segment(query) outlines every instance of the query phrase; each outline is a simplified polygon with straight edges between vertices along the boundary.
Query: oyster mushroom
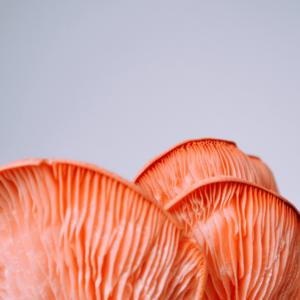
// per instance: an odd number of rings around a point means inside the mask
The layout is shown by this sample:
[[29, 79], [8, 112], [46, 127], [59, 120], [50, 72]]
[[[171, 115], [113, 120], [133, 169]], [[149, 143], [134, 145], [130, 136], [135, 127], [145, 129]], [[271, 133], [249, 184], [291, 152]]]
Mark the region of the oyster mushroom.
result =
[[183, 236], [180, 224], [154, 200], [133, 184], [103, 169], [89, 164], [63, 160], [54, 160], [29, 159], [9, 164], [0, 168], [0, 298], [5, 300], [24, 299], [63, 299], [67, 300], [102, 299], [177, 299], [202, 299], [207, 275], [206, 259], [195, 240]]
[[299, 213], [295, 207], [285, 199], [277, 194], [251, 182], [227, 176], [218, 176], [213, 178], [209, 178], [193, 185], [176, 197], [164, 207], [175, 216], [184, 225], [187, 232], [192, 232], [205, 252], [208, 262], [209, 274], [204, 299], [253, 299], [257, 300], [264, 299], [283, 299], [290, 300], [300, 298], [300, 224]]
[[257, 160], [251, 158], [238, 149], [234, 142], [208, 138], [203, 139], [193, 140], [186, 141], [175, 146], [151, 160], [141, 169], [133, 181], [140, 186], [163, 205], [165, 205], [177, 195], [196, 182], [219, 175], [232, 176], [250, 181], [259, 184], [266, 188], [278, 192], [277, 187], [273, 175], [266, 165], [262, 163], [257, 163]]
[[277, 193], [279, 193], [278, 189], [275, 182], [274, 177], [271, 171], [268, 167], [259, 157], [251, 155], [248, 155], [253, 163], [255, 168], [258, 172], [261, 179], [260, 185], [261, 185]]
[[207, 139], [202, 139], [184, 142], [170, 149], [152, 160], [139, 172], [134, 181], [156, 199], [181, 222], [185, 229], [185, 235], [191, 238], [195, 237], [208, 258], [208, 279], [204, 299], [300, 299], [300, 263], [300, 245], [299, 214], [296, 208], [282, 197], [277, 194], [278, 190], [272, 173], [266, 165], [256, 157], [246, 155], [236, 147], [235, 143], [223, 140]]

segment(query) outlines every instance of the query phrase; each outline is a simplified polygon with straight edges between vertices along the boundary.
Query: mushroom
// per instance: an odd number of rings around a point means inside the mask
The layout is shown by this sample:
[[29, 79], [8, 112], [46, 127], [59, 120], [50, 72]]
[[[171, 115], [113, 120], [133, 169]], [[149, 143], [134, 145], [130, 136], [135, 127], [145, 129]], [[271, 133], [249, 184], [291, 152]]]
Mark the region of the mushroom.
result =
[[261, 179], [260, 185], [261, 185], [277, 193], [279, 193], [278, 189], [275, 182], [274, 177], [271, 171], [268, 167], [259, 157], [251, 155], [248, 155], [250, 158], [256, 170], [260, 173], [259, 176]]
[[220, 175], [232, 176], [250, 181], [259, 184], [266, 188], [278, 192], [277, 187], [272, 173], [264, 163], [257, 163], [256, 159], [251, 158], [238, 149], [235, 143], [230, 141], [207, 138], [203, 139], [189, 140], [175, 146], [151, 160], [141, 169], [133, 181], [140, 186], [164, 206], [177, 195], [196, 182], [212, 177]]
[[8, 300], [21, 299], [57, 299], [66, 300], [103, 299], [107, 300], [114, 299], [124, 300], [135, 299], [195, 299], [200, 300], [204, 292], [207, 275], [206, 258], [195, 240], [184, 236], [178, 221], [162, 208], [162, 206], [135, 185], [106, 170], [89, 164], [65, 160], [28, 159], [9, 164], [0, 168], [0, 299]]
[[300, 222], [299, 213], [295, 207], [284, 198], [275, 193], [249, 181], [228, 176], [217, 176], [194, 184], [171, 201], [164, 207], [171, 213], [184, 225], [187, 232], [192, 232], [206, 255], [208, 263], [208, 279], [204, 299], [253, 299], [257, 300], [264, 299], [278, 299], [295, 300], [300, 298], [300, 233], [299, 228]]
[[300, 299], [300, 246], [299, 213], [295, 207], [285, 199], [277, 194], [278, 190], [272, 172], [259, 158], [245, 154], [237, 148], [235, 143], [223, 140], [207, 139], [187, 141], [179, 144], [153, 159], [139, 172], [134, 181], [151, 195], [178, 219], [185, 229], [185, 236], [196, 239], [206, 255], [208, 263], [208, 279], [204, 299]]

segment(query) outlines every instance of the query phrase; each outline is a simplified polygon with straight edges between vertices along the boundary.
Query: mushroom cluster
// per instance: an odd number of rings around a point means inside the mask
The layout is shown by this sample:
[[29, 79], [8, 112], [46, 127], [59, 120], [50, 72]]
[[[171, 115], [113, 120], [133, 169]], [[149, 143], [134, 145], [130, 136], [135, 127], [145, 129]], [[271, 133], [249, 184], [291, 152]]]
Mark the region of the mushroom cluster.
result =
[[183, 225], [185, 236], [196, 239], [203, 251], [207, 260], [208, 276], [203, 299], [256, 299], [300, 299], [300, 216], [298, 210], [279, 194], [272, 172], [259, 158], [247, 155], [237, 148], [236, 144], [228, 141], [212, 139], [202, 139], [183, 142], [153, 159], [139, 172], [134, 181], [153, 197]]
[[153, 159], [140, 171], [132, 183], [106, 170], [86, 163], [57, 159], [25, 159], [0, 167], [0, 299], [7, 300], [58, 300], [131, 300], [154, 299], [161, 300], [240, 299], [300, 299], [300, 216], [298, 210], [279, 194], [272, 172], [259, 158], [244, 154], [233, 142], [211, 139], [200, 139], [181, 143]]

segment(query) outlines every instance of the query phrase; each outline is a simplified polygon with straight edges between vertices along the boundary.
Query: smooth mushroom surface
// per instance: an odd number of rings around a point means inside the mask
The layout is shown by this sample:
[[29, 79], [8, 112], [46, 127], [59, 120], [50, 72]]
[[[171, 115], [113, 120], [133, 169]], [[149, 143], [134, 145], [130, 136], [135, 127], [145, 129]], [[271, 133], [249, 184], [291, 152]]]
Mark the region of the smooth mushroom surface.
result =
[[220, 175], [231, 176], [247, 180], [260, 185], [275, 192], [278, 192], [275, 180], [272, 173], [266, 165], [262, 163], [261, 164], [239, 150], [234, 142], [207, 138], [203, 139], [186, 141], [175, 146], [151, 160], [142, 168], [133, 181], [140, 186], [159, 202], [164, 206], [175, 197], [193, 184], [202, 180]]
[[253, 299], [257, 300], [264, 299], [300, 299], [300, 224], [299, 213], [295, 207], [281, 196], [251, 182], [227, 176], [218, 176], [195, 184], [172, 200], [165, 208], [175, 216], [185, 228], [186, 236], [194, 236], [205, 253], [208, 263], [208, 279], [203, 299]]
[[138, 187], [112, 173], [92, 165], [66, 160], [52, 160], [30, 159], [9, 164], [0, 168], [0, 299], [9, 300], [59, 299], [64, 300], [104, 299], [109, 300], [146, 299], [201, 300], [204, 292], [207, 275], [207, 265], [205, 256], [195, 240], [184, 236], [180, 223]]

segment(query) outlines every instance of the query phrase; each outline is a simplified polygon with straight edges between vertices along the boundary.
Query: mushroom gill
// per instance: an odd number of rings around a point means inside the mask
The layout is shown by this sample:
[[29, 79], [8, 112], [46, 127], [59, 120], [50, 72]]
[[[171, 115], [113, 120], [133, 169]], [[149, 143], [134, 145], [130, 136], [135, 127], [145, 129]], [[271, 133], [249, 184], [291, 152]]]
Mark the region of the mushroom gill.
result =
[[275, 182], [274, 177], [271, 171], [268, 167], [259, 157], [251, 155], [248, 155], [250, 158], [255, 168], [259, 174], [259, 176], [261, 179], [260, 185], [269, 189], [279, 194], [279, 192]]
[[262, 163], [258, 163], [238, 149], [235, 143], [229, 141], [206, 138], [202, 139], [186, 141], [175, 146], [151, 160], [142, 168], [133, 181], [140, 186], [164, 206], [176, 196], [193, 184], [207, 178], [214, 177], [219, 175], [232, 176], [250, 181], [258, 184], [268, 189], [278, 192], [276, 184], [273, 175], [266, 165]]
[[175, 197], [165, 208], [175, 216], [185, 228], [187, 235], [193, 234], [206, 255], [208, 263], [208, 279], [204, 299], [237, 299], [242, 300], [247, 299], [284, 299], [288, 300], [299, 299], [300, 293], [300, 224], [299, 213], [293, 205], [279, 195], [248, 181], [227, 176], [220, 176], [207, 179], [195, 184], [185, 191]]
[[196, 241], [183, 236], [180, 224], [154, 200], [133, 184], [105, 170], [88, 164], [64, 160], [47, 160], [31, 159], [10, 164], [0, 168], [0, 299], [6, 300], [45, 299], [77, 300], [92, 299], [102, 300], [157, 299], [170, 299], [174, 300], [189, 299], [201, 299], [204, 291], [207, 274], [206, 260]]

